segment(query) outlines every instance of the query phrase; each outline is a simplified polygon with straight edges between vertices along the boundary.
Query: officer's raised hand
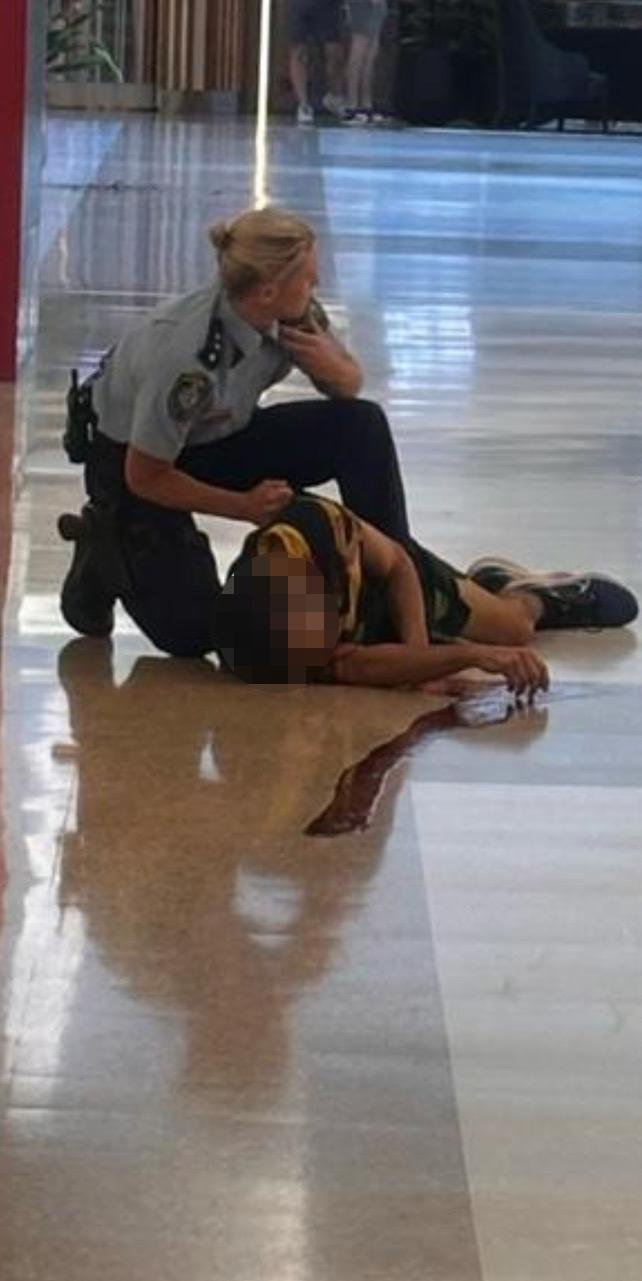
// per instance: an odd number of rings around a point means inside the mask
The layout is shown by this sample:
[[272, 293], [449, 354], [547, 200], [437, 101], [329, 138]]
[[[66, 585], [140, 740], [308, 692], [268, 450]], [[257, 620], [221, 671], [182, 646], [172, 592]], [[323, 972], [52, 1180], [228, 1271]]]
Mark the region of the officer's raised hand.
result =
[[264, 525], [274, 518], [293, 498], [293, 491], [286, 481], [269, 479], [262, 482], [241, 496], [241, 504], [238, 517], [258, 526]]
[[324, 330], [315, 320], [308, 320], [305, 325], [293, 325], [282, 321], [279, 325], [279, 342], [294, 362], [312, 381], [319, 390], [331, 396], [351, 397], [357, 395], [361, 386], [361, 370], [358, 364], [331, 332]]

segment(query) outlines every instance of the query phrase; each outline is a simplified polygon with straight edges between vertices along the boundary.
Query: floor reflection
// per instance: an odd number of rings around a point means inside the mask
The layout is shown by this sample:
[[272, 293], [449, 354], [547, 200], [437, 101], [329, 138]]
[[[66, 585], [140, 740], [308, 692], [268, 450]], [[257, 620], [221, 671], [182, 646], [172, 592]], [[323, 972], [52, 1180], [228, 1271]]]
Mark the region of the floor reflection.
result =
[[375, 749], [339, 776], [332, 802], [306, 827], [306, 835], [313, 836], [335, 837], [341, 834], [366, 830], [371, 824], [383, 791], [392, 771], [407, 758], [429, 744], [431, 739], [453, 730], [465, 728], [472, 729], [506, 724], [516, 718], [520, 721], [521, 736], [510, 740], [511, 750], [526, 746], [530, 732], [541, 732], [548, 722], [548, 709], [543, 706], [512, 699], [503, 689], [494, 689], [486, 682], [480, 682], [476, 689], [473, 681], [467, 695], [445, 707], [422, 713], [400, 734]]
[[[12, 563], [4, 625], [3, 794], [8, 869], [3, 947], [0, 1182], [9, 1205], [2, 1281], [152, 1281], [354, 1281], [487, 1281], [552, 1275], [570, 1281], [640, 1277], [636, 1193], [638, 1132], [641, 669], [640, 633], [548, 636], [544, 645], [554, 684], [544, 706], [474, 728], [411, 726], [426, 705], [408, 692], [249, 689], [218, 677], [212, 667], [156, 659], [120, 617], [114, 647], [69, 643], [56, 603], [69, 552], [54, 536], [57, 513], [80, 502], [80, 480], [60, 452], [61, 408], [71, 365], [89, 363], [160, 297], [197, 286], [212, 268], [203, 228], [252, 200], [253, 130], [241, 121], [172, 121], [144, 116], [86, 121], [74, 114], [52, 120], [46, 181], [40, 341], [19, 397]], [[459, 564], [497, 551], [538, 567], [603, 568], [640, 590], [640, 219], [639, 146], [631, 140], [428, 131], [299, 130], [280, 123], [270, 130], [266, 171], [270, 197], [311, 219], [319, 233], [324, 303], [365, 366], [367, 394], [385, 404], [399, 445], [415, 535]], [[303, 834], [336, 796], [369, 825], [325, 841]], [[223, 568], [239, 546], [235, 525], [205, 520]], [[296, 379], [274, 394], [300, 395]]]
[[56, 744], [55, 757], [74, 764], [77, 776], [76, 816], [62, 838], [59, 903], [82, 911], [88, 937], [131, 994], [153, 1006], [179, 1007], [188, 1018], [184, 1082], [212, 1089], [222, 1082], [241, 1093], [279, 1083], [288, 1051], [287, 1010], [303, 988], [319, 982], [362, 903], [381, 859], [394, 801], [394, 785], [382, 823], [361, 843], [316, 847], [300, 833], [312, 798], [326, 790], [339, 762], [355, 750], [351, 715], [329, 717], [318, 703], [307, 710], [287, 689], [272, 695], [263, 733], [252, 730], [241, 706], [251, 692], [219, 675], [209, 664], [184, 664], [165, 658], [139, 658], [122, 685], [115, 684], [110, 643], [73, 641], [60, 653], [59, 676], [67, 697], [73, 745]]

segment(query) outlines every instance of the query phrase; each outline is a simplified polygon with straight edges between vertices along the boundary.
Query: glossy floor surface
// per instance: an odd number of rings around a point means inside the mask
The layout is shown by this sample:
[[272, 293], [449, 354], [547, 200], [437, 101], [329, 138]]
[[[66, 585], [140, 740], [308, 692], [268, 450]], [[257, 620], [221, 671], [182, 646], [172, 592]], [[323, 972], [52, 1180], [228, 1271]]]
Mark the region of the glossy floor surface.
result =
[[[418, 693], [238, 687], [207, 665], [158, 657], [122, 617], [112, 645], [73, 640], [56, 611], [68, 551], [55, 538], [56, 513], [80, 500], [80, 482], [58, 447], [67, 366], [90, 363], [140, 311], [209, 277], [204, 225], [251, 202], [256, 188], [254, 137], [245, 125], [57, 117], [50, 122], [43, 233], [41, 338], [18, 395], [13, 550], [4, 628], [2, 789], [7, 873], [2, 934], [2, 1281], [638, 1281], [642, 1272], [642, 766], [642, 662], [637, 631], [548, 639], [554, 687], [535, 709], [513, 713], [499, 693], [450, 711]], [[538, 566], [611, 570], [642, 592], [642, 319], [642, 153], [639, 139], [277, 128], [268, 140], [268, 195], [312, 219], [320, 234], [324, 302], [366, 366], [368, 394], [384, 401], [395, 429], [417, 537], [460, 563], [496, 550]], [[207, 524], [224, 566], [244, 530], [221, 521]], [[330, 807], [339, 836], [305, 834]]]

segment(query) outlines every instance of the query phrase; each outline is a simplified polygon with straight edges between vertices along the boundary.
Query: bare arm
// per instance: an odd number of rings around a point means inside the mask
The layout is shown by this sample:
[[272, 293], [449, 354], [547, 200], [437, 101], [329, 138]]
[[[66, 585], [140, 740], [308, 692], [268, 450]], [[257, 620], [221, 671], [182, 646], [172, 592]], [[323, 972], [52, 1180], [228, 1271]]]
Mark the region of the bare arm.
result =
[[360, 519], [364, 571], [370, 576], [381, 579], [386, 585], [393, 618], [399, 640], [407, 645], [418, 647], [426, 646], [430, 643], [426, 619], [424, 597], [418, 573], [412, 559], [403, 547], [366, 522]]
[[167, 508], [246, 521], [259, 525], [278, 513], [292, 497], [292, 491], [287, 483], [281, 480], [267, 480], [248, 491], [229, 490], [196, 480], [176, 467], [170, 462], [160, 460], [130, 445], [127, 451], [125, 466], [125, 478], [127, 486], [132, 493], [141, 498]]
[[548, 670], [541, 657], [532, 650], [484, 645], [464, 641], [456, 644], [431, 645], [426, 648], [400, 644], [365, 646], [342, 645], [338, 648], [330, 664], [331, 675], [339, 683], [380, 687], [416, 686], [431, 681], [455, 675], [469, 668], [475, 668], [504, 677], [509, 689], [518, 695], [547, 689], [549, 684]]
[[441, 645], [431, 644], [427, 628], [424, 599], [418, 573], [410, 557], [401, 546], [361, 520], [364, 569], [387, 583], [392, 611], [399, 631], [400, 643], [368, 646], [348, 645], [339, 646], [330, 665], [331, 676], [340, 683], [385, 687], [417, 686], [452, 676], [474, 667], [504, 677], [509, 689], [519, 695], [548, 688], [549, 680], [547, 668], [540, 656], [530, 649], [484, 645], [463, 640]]

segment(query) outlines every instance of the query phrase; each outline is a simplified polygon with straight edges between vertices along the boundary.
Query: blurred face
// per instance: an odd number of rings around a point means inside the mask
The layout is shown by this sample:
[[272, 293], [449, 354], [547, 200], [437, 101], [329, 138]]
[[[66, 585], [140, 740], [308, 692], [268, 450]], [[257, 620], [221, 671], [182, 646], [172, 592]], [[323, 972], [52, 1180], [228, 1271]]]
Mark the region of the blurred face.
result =
[[272, 553], [265, 559], [265, 571], [270, 576], [270, 624], [276, 652], [287, 650], [289, 680], [303, 681], [316, 670], [321, 670], [326, 666], [338, 641], [340, 624], [336, 604], [326, 591], [324, 579], [315, 566], [305, 560]]
[[316, 246], [314, 244], [305, 254], [300, 265], [282, 281], [275, 282], [268, 288], [274, 291], [270, 303], [274, 319], [284, 322], [297, 322], [304, 316], [312, 295], [318, 284], [318, 263]]

